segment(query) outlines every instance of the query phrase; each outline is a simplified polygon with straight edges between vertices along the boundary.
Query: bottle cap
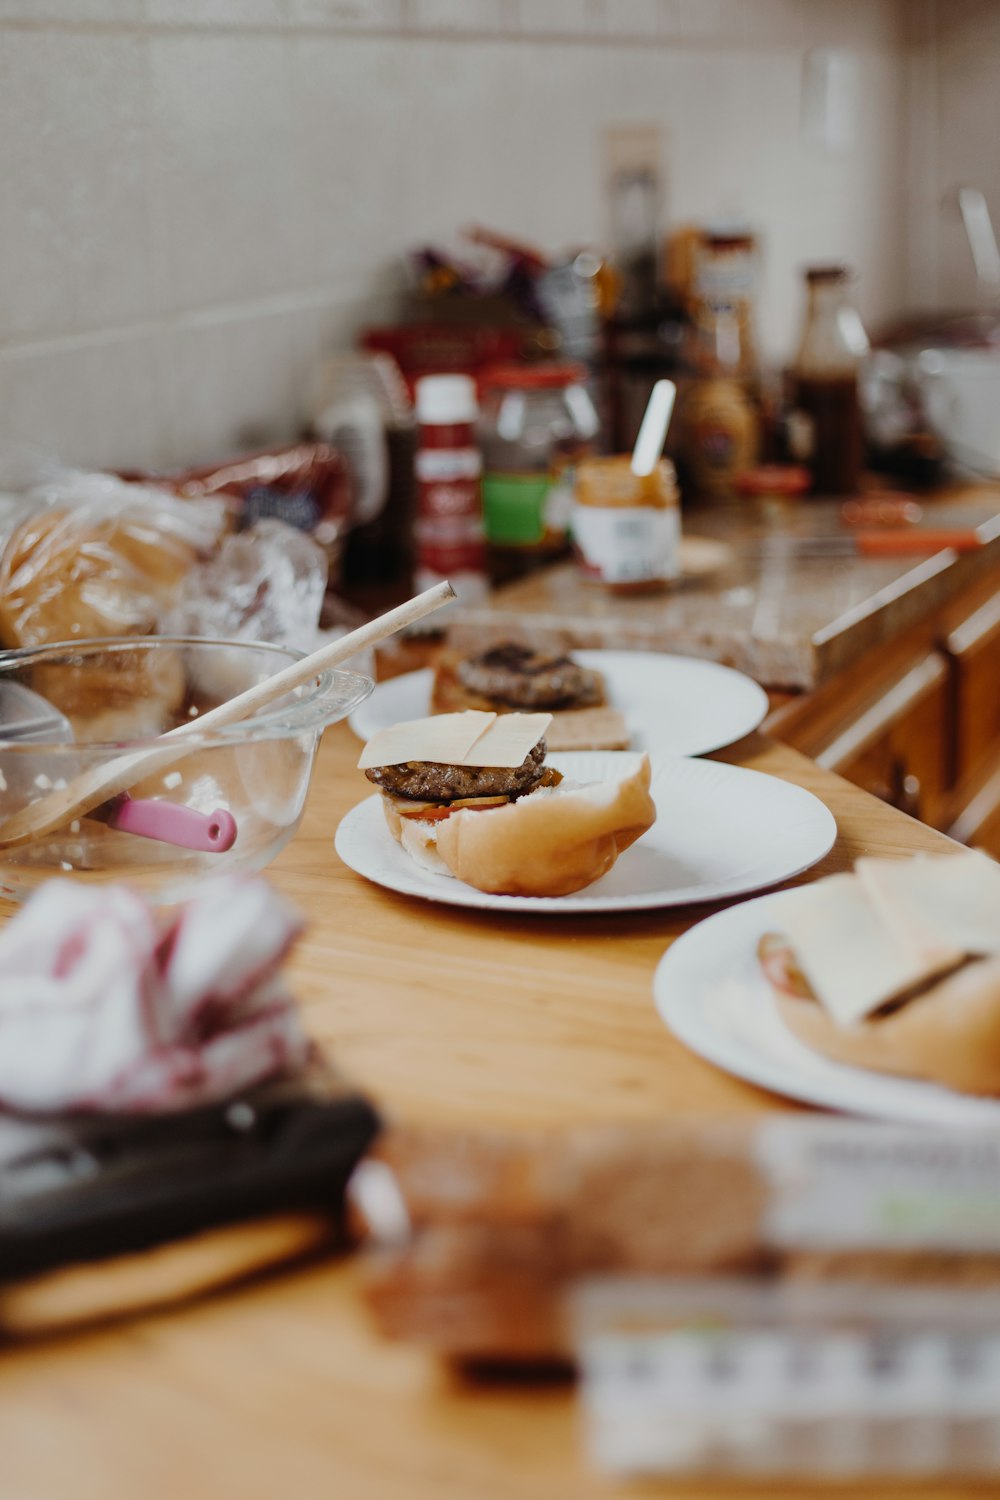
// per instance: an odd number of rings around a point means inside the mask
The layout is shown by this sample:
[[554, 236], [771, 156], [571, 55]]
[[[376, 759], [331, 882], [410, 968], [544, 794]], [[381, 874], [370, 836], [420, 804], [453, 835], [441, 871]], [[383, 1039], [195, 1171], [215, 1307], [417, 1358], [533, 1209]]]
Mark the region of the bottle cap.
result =
[[479, 414], [475, 383], [470, 376], [458, 374], [424, 376], [417, 381], [415, 388], [415, 412], [418, 423], [445, 425], [474, 422]]
[[806, 266], [804, 273], [806, 281], [811, 284], [843, 282], [849, 280], [851, 275], [850, 268], [844, 264], [833, 263], [829, 264]]

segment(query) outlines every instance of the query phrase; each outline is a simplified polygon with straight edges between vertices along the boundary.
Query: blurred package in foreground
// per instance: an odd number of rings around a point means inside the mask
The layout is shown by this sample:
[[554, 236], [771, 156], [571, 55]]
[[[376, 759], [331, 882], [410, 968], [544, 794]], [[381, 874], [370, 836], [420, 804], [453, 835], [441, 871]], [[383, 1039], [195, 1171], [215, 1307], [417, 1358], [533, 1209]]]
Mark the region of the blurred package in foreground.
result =
[[551, 1137], [395, 1132], [384, 1140], [376, 1170], [384, 1174], [367, 1215], [364, 1166], [353, 1194], [377, 1247], [370, 1259], [367, 1296], [380, 1329], [470, 1367], [561, 1367], [579, 1371], [588, 1453], [600, 1467], [619, 1474], [702, 1473], [840, 1476], [1000, 1472], [1000, 1131], [946, 1131], [787, 1116], [761, 1120], [589, 1128]]
[[1000, 1292], [956, 1286], [876, 1286], [842, 1280], [819, 1285], [716, 1279], [669, 1281], [626, 1278], [581, 1286], [576, 1305], [584, 1438], [590, 1462], [605, 1472], [634, 1477], [681, 1473], [739, 1477], [790, 1475], [831, 1480], [868, 1477], [996, 1474], [1000, 1469]]

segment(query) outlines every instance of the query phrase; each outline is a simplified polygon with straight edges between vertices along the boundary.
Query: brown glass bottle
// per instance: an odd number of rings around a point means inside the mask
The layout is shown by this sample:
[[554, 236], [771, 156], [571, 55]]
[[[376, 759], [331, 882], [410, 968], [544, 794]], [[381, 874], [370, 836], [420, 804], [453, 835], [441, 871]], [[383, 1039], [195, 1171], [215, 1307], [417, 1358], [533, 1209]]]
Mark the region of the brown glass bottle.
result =
[[796, 410], [807, 419], [809, 434], [809, 465], [812, 476], [812, 493], [819, 495], [836, 495], [851, 494], [857, 489], [862, 468], [863, 446], [857, 375], [830, 376], [801, 374], [795, 377], [793, 398]]
[[856, 492], [860, 480], [863, 458], [862, 426], [858, 392], [858, 368], [868, 349], [867, 337], [849, 294], [849, 274], [844, 266], [813, 267], [806, 271], [808, 302], [804, 331], [792, 375], [792, 413], [789, 425], [792, 455], [808, 464], [812, 475], [813, 495], [842, 495]]

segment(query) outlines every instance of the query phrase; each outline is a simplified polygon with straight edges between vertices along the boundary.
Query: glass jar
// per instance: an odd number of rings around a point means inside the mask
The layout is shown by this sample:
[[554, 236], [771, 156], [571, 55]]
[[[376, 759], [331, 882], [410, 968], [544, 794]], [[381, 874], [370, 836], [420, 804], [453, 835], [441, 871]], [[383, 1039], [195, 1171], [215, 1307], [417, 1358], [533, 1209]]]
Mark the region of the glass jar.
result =
[[632, 473], [630, 455], [584, 459], [578, 467], [572, 517], [573, 541], [583, 575], [619, 594], [658, 590], [680, 575], [680, 507], [674, 467], [669, 460], [661, 459], [651, 474], [640, 476]]
[[483, 459], [482, 501], [491, 577], [496, 584], [521, 576], [567, 551], [574, 468], [579, 459], [591, 452], [600, 422], [585, 384], [587, 370], [580, 364], [554, 363], [533, 366], [501, 365], [487, 370], [482, 379], [482, 413], [478, 436]]
[[849, 495], [857, 491], [862, 468], [863, 448], [858, 382], [861, 363], [870, 350], [867, 337], [851, 295], [849, 271], [843, 266], [819, 266], [806, 269], [807, 307], [802, 339], [792, 372], [792, 410], [788, 425], [789, 446], [793, 459], [807, 463], [812, 473], [812, 493], [816, 495]]

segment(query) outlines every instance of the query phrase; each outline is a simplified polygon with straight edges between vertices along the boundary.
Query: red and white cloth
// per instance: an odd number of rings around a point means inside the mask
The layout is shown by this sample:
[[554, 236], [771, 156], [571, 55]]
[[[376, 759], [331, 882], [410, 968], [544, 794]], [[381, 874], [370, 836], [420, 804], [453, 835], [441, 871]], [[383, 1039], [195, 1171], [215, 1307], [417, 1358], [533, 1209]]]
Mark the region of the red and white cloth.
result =
[[0, 933], [0, 1107], [36, 1114], [77, 1110], [145, 1113], [186, 1108], [228, 1096], [263, 1079], [297, 1069], [307, 1062], [311, 1048], [280, 968], [302, 925], [299, 914], [262, 879], [233, 876], [209, 882], [164, 930], [140, 896], [123, 886], [91, 887], [61, 880], [49, 881]]

